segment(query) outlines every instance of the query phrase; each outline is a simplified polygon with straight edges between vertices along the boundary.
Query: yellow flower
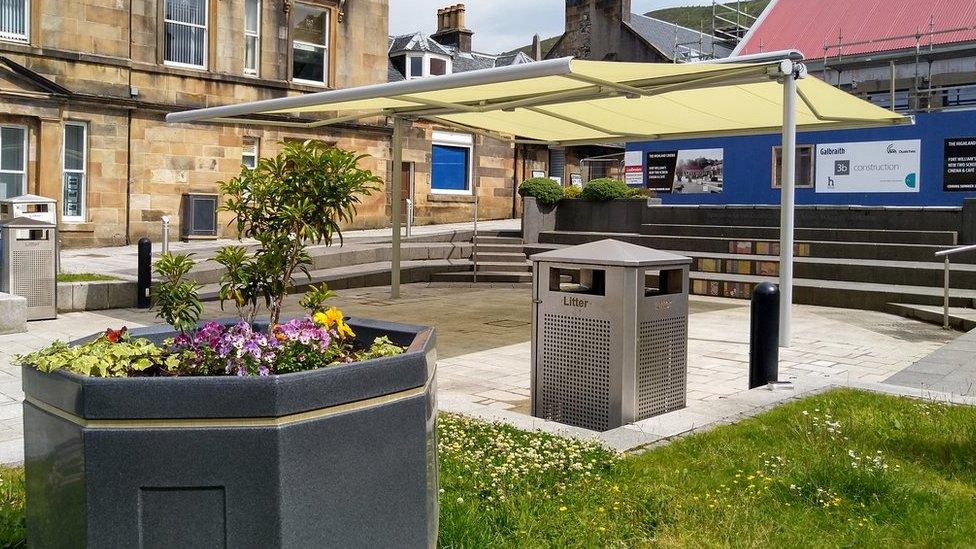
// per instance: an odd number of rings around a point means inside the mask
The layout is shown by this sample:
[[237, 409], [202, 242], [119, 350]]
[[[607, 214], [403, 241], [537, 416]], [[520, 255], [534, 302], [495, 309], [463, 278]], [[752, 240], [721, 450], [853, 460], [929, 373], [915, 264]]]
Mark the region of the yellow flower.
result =
[[339, 338], [344, 339], [355, 337], [353, 330], [345, 322], [343, 312], [335, 307], [332, 307], [324, 312], [319, 312], [313, 315], [314, 322], [329, 329], [335, 329], [336, 334]]

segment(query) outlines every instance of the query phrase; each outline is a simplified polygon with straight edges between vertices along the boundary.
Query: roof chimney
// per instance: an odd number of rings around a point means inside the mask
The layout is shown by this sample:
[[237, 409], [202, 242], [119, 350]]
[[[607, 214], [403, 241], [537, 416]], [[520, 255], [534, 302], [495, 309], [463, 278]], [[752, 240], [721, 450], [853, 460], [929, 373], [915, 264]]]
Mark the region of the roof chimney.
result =
[[466, 29], [465, 24], [465, 15], [466, 9], [464, 4], [457, 4], [437, 10], [437, 32], [431, 36], [442, 45], [455, 47], [462, 52], [470, 53], [472, 49], [472, 41], [473, 31]]

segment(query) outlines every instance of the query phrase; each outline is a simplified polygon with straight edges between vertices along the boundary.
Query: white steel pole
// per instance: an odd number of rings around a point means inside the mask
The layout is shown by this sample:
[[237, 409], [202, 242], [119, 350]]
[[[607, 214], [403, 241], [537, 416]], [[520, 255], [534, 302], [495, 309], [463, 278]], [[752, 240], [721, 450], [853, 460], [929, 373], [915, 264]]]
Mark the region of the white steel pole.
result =
[[396, 299], [400, 298], [401, 266], [401, 207], [400, 203], [402, 191], [402, 160], [403, 120], [399, 117], [393, 117], [393, 124], [391, 182], [392, 251], [391, 266], [391, 298]]
[[797, 97], [796, 84], [796, 65], [791, 61], [783, 61], [781, 65], [783, 76], [783, 110], [781, 192], [780, 282], [780, 310], [779, 343], [781, 347], [789, 347], [791, 340], [791, 323], [793, 296], [794, 228], [795, 212], [796, 110]]

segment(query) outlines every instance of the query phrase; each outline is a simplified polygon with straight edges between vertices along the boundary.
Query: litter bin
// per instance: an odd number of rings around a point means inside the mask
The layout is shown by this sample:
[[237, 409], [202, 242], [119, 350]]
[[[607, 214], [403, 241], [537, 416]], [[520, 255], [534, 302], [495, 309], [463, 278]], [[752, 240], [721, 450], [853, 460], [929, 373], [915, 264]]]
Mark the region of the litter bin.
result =
[[57, 317], [56, 278], [58, 267], [58, 250], [57, 225], [48, 222], [24, 217], [18, 217], [11, 220], [0, 221], [0, 283], [0, 292], [8, 293], [24, 297], [27, 301], [27, 320], [53, 319]]
[[604, 240], [533, 255], [532, 412], [534, 416], [598, 431], [606, 430], [685, 407], [687, 386], [687, 345], [689, 258], [614, 240]]
[[43, 221], [53, 224], [57, 223], [56, 201], [53, 199], [29, 194], [0, 200], [0, 221], [6, 221], [21, 217]]

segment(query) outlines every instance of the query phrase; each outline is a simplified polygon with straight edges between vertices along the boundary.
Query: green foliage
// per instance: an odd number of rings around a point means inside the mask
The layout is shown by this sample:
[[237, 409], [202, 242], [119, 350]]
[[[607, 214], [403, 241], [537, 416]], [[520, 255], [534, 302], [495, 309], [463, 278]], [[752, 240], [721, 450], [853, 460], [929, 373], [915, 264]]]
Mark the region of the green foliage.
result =
[[26, 526], [25, 503], [26, 498], [25, 487], [24, 468], [0, 469], [0, 549], [9, 549], [26, 547]]
[[396, 356], [404, 353], [404, 348], [394, 343], [386, 336], [376, 338], [370, 348], [355, 355], [355, 361], [362, 361], [385, 357]]
[[310, 262], [305, 243], [324, 243], [330, 246], [336, 236], [342, 241], [341, 224], [351, 222], [363, 197], [372, 194], [382, 181], [368, 170], [358, 167], [364, 157], [317, 141], [285, 143], [281, 152], [275, 157], [261, 159], [254, 170], [244, 168], [236, 178], [220, 184], [221, 192], [228, 197], [224, 209], [232, 213], [240, 236], [254, 238], [260, 242], [259, 263], [264, 274], [273, 274], [266, 287], [272, 326], [278, 322], [283, 298], [294, 285], [294, 274], [306, 271]]
[[195, 265], [190, 254], [175, 254], [168, 253], [162, 255], [155, 265], [155, 271], [163, 280], [153, 287], [152, 294], [154, 304], [159, 310], [157, 317], [169, 324], [182, 333], [195, 328], [202, 313], [202, 305], [197, 294], [200, 286], [196, 281], [188, 278], [189, 273]]
[[646, 188], [640, 188], [630, 187], [630, 193], [629, 198], [640, 199], [654, 198], [657, 196], [656, 192]]
[[334, 291], [333, 292], [325, 282], [317, 286], [311, 286], [299, 302], [300, 307], [308, 311], [310, 315], [324, 311], [326, 302], [337, 295]]
[[25, 355], [15, 357], [15, 362], [24, 365], [30, 365], [45, 373], [61, 370], [92, 377], [123, 377], [147, 371], [163, 362], [163, 351], [149, 340], [143, 339], [132, 340], [124, 334], [117, 342], [112, 342], [106, 335], [84, 344], [72, 347], [62, 341], [56, 341], [44, 349]]
[[57, 276], [57, 281], [61, 283], [86, 282], [115, 281], [120, 279], [116, 276], [94, 273], [59, 273]]
[[564, 199], [579, 199], [582, 192], [581, 188], [574, 185], [563, 188]]
[[590, 201], [606, 201], [630, 197], [633, 190], [622, 181], [608, 178], [601, 178], [593, 180], [586, 184], [580, 195], [582, 199]]
[[531, 178], [521, 183], [518, 190], [519, 196], [528, 197], [534, 197], [541, 205], [553, 205], [559, 202], [563, 198], [564, 190], [556, 181], [548, 178]]
[[234, 302], [240, 318], [249, 323], [253, 323], [261, 297], [265, 297], [265, 306], [270, 302], [269, 279], [277, 275], [265, 269], [265, 264], [260, 261], [258, 256], [251, 256], [244, 246], [228, 246], [218, 250], [213, 260], [224, 267], [225, 271], [220, 280], [219, 298], [223, 309], [224, 302], [229, 300]]

